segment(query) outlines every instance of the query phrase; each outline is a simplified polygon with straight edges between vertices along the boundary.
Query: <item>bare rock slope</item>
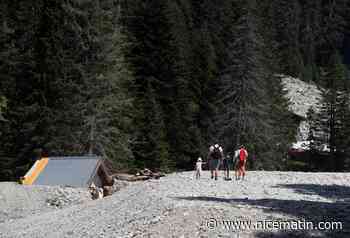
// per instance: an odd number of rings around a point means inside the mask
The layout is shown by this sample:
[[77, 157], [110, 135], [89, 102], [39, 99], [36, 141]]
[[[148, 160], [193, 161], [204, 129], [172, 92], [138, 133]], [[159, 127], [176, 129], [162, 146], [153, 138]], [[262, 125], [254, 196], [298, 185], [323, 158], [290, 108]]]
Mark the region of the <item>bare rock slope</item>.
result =
[[317, 105], [321, 98], [321, 91], [314, 82], [307, 83], [299, 79], [288, 76], [281, 76], [284, 88], [287, 92], [286, 96], [290, 102], [290, 110], [297, 115], [301, 117], [306, 119], [308, 110], [311, 108], [317, 111]]
[[[207, 171], [200, 180], [195, 180], [193, 172], [184, 172], [169, 175], [158, 180], [151, 180], [143, 182], [135, 182], [109, 197], [99, 200], [86, 202], [61, 209], [19, 218], [0, 224], [0, 238], [34, 237], [160, 237], [276, 237], [350, 237], [350, 198], [349, 173], [305, 173], [283, 172], [249, 172], [246, 181], [225, 181], [221, 178], [217, 181], [211, 180]], [[338, 222], [343, 228], [333, 226], [332, 230], [324, 231], [314, 229], [286, 231], [271, 228], [266, 230], [254, 225], [266, 221], [279, 220], [286, 221], [301, 220], [313, 223], [317, 229], [319, 222]], [[245, 222], [250, 223], [251, 227], [244, 227], [236, 228], [234, 224]]]
[[285, 98], [288, 98], [290, 103], [289, 108], [290, 111], [299, 116], [302, 120], [299, 125], [298, 131], [296, 137], [296, 141], [303, 141], [307, 140], [309, 133], [309, 125], [307, 121], [306, 121], [308, 109], [312, 109], [317, 112], [319, 107], [318, 104], [322, 98], [321, 91], [316, 84], [312, 82], [308, 83], [296, 78], [289, 76], [280, 75], [284, 89], [287, 93]]

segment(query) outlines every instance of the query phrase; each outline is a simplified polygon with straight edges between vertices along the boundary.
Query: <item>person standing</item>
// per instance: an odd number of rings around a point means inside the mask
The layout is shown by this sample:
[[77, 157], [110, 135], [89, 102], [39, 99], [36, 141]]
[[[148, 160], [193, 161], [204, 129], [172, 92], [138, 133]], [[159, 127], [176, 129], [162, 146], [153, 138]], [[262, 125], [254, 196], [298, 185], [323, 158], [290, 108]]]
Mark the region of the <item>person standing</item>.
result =
[[214, 146], [210, 146], [209, 149], [208, 155], [207, 157], [208, 165], [211, 175], [211, 179], [215, 178], [214, 177], [214, 170], [212, 164], [212, 158], [211, 154], [212, 154], [214, 150]]
[[216, 181], [218, 178], [218, 173], [219, 167], [223, 158], [223, 151], [222, 147], [217, 144], [214, 144], [216, 145], [210, 147], [208, 155], [208, 159], [211, 172], [211, 179], [215, 178]]
[[196, 163], [196, 168], [195, 166], [196, 172], [196, 179], [200, 179], [202, 171], [202, 165], [203, 163], [201, 157], [199, 157]]
[[239, 179], [241, 177], [243, 181], [246, 173], [245, 169], [246, 163], [248, 157], [248, 153], [244, 145], [242, 145], [240, 146], [239, 155], [239, 163], [238, 168], [239, 166], [238, 173], [238, 178], [235, 179]]
[[230, 167], [230, 156], [228, 155], [223, 159], [224, 175], [224, 179], [227, 180], [231, 180], [229, 175]]
[[234, 151], [233, 160], [233, 164], [235, 172], [235, 177], [237, 181], [239, 178], [239, 155], [240, 150], [238, 147], [238, 149]]

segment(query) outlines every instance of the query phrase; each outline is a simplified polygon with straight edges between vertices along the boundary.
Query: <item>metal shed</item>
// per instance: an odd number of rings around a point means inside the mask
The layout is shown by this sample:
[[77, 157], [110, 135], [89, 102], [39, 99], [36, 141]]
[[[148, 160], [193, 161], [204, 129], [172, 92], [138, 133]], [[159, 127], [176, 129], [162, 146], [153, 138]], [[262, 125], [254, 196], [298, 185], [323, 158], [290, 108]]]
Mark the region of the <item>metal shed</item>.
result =
[[21, 180], [23, 184], [46, 185], [57, 185], [77, 187], [89, 187], [93, 182], [96, 186], [101, 187], [109, 183], [108, 173], [102, 158], [97, 156], [70, 156], [66, 157], [52, 157], [39, 159]]

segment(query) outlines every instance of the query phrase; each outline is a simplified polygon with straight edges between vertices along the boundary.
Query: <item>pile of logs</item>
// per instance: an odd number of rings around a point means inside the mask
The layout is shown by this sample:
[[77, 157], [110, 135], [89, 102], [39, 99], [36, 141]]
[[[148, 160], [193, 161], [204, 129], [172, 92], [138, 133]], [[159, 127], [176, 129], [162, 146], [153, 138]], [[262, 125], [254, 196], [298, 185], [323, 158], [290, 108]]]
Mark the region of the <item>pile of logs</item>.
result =
[[150, 170], [146, 168], [145, 169], [138, 171], [135, 175], [131, 174], [119, 173], [113, 174], [112, 177], [119, 180], [130, 181], [139, 181], [151, 179], [158, 179], [161, 177], [166, 176], [162, 173], [158, 172], [153, 172]]

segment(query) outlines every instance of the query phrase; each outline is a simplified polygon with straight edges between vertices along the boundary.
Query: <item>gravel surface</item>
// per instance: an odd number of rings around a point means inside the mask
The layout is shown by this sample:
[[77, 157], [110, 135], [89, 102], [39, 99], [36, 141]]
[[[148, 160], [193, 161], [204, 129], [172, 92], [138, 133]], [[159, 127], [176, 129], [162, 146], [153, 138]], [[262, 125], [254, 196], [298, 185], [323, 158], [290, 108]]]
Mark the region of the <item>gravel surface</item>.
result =
[[91, 200], [91, 196], [87, 189], [55, 186], [22, 185], [12, 182], [0, 182], [0, 223], [2, 223], [16, 219], [51, 211], [68, 207], [69, 206], [86, 202]]
[[[174, 173], [160, 179], [133, 183], [109, 197], [100, 200], [90, 201], [60, 209], [16, 219], [0, 224], [0, 237], [8, 238], [23, 237], [153, 237], [246, 237], [341, 237], [350, 238], [350, 173], [310, 173], [288, 172], [249, 172], [246, 181], [225, 181], [221, 178], [217, 181], [211, 180], [206, 170], [200, 180], [195, 180], [193, 172]], [[241, 227], [239, 231], [228, 225], [230, 221], [240, 222], [244, 221], [262, 224], [263, 220], [270, 221], [274, 220], [291, 221], [293, 220], [314, 222], [315, 226], [320, 222], [338, 221], [342, 223], [342, 230], [330, 231], [301, 230], [290, 232], [275, 229], [265, 230], [245, 229]]]

